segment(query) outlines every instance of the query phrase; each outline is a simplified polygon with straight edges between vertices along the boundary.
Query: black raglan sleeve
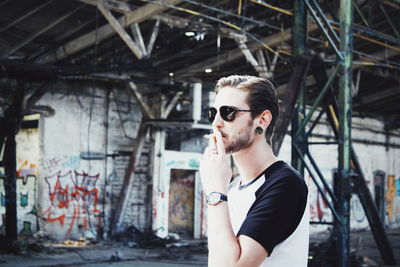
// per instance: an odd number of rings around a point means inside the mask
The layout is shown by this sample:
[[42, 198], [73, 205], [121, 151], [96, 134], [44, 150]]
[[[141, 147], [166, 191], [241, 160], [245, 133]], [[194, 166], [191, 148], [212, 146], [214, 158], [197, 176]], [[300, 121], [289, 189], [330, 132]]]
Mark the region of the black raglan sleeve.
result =
[[295, 230], [299, 224], [303, 215], [307, 201], [308, 190], [303, 179], [295, 174], [274, 179], [270, 182], [266, 182], [256, 191], [256, 199], [249, 211], [237, 235], [245, 235], [250, 237], [262, 245], [267, 251], [270, 256], [274, 247], [291, 235]]

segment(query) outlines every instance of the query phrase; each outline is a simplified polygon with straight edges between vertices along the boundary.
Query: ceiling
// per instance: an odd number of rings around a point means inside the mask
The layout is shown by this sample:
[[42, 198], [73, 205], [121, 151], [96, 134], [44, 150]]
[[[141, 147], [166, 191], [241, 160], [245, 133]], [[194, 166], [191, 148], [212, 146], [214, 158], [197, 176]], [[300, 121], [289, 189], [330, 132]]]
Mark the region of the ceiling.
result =
[[[117, 82], [128, 78], [139, 83], [170, 84], [182, 84], [200, 81], [211, 86], [219, 77], [234, 74], [264, 75], [271, 78], [278, 86], [282, 95], [291, 76], [293, 64], [292, 58], [293, 50], [292, 32], [293, 20], [293, 1], [271, 0], [240, 0], [236, 1], [222, 0], [197, 1], [187, 0], [145, 0], [141, 1], [91, 0], [38, 0], [22, 1], [0, 0], [0, 88], [2, 97], [6, 97], [15, 82], [22, 79], [37, 89], [50, 81], [63, 80], [97, 79]], [[388, 129], [400, 129], [400, 29], [400, 3], [389, 0], [356, 0], [352, 2], [354, 7], [353, 42], [353, 110], [356, 115], [381, 117], [387, 122]], [[334, 50], [309, 14], [308, 25], [307, 53], [324, 62], [321, 67], [331, 72], [336, 63]], [[339, 36], [339, 1], [308, 0], [312, 3], [317, 2], [333, 29]], [[321, 89], [315, 82], [315, 78], [309, 70], [306, 81], [310, 104]], [[174, 91], [174, 87], [168, 86], [168, 90]]]

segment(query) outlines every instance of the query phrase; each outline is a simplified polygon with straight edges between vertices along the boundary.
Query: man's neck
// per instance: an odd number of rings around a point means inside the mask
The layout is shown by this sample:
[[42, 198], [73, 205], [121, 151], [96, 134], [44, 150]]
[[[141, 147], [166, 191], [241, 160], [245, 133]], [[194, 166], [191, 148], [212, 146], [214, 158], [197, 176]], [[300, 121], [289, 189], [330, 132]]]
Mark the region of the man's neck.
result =
[[273, 153], [271, 146], [267, 144], [264, 140], [260, 140], [257, 142], [255, 142], [249, 147], [233, 154], [234, 160], [239, 172], [243, 183], [247, 183], [253, 180], [267, 168], [271, 165], [278, 160]]

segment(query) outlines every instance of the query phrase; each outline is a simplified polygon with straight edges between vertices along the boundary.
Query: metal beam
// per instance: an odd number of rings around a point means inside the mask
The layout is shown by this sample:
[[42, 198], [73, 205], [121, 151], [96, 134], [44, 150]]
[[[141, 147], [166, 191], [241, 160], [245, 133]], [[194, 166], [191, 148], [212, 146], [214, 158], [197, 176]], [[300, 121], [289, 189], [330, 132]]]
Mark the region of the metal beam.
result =
[[141, 110], [145, 119], [154, 119], [155, 117], [153, 113], [150, 108], [144, 100], [135, 83], [131, 82], [128, 82], [128, 85], [131, 90], [133, 94], [133, 95], [138, 103], [139, 107]]
[[[190, 66], [184, 69], [176, 71], [174, 76], [181, 76], [192, 73], [197, 72], [204, 72], [204, 68], [213, 68], [220, 65], [228, 63], [241, 58], [243, 56], [242, 51], [238, 48], [232, 49], [224, 53], [206, 60]], [[292, 39], [292, 29], [288, 29], [281, 32], [277, 33], [261, 39], [261, 41], [267, 45], [272, 48], [277, 46]], [[262, 48], [264, 47], [261, 44], [257, 42], [253, 42], [248, 45], [250, 51]], [[310, 24], [308, 30], [309, 33], [314, 31], [318, 29], [318, 26], [315, 24]]]
[[6, 110], [4, 114], [5, 134], [5, 143], [3, 159], [5, 175], [4, 183], [5, 193], [5, 225], [6, 241], [10, 244], [17, 239], [17, 210], [16, 167], [17, 161], [15, 136], [19, 129], [22, 116], [23, 106], [23, 101], [25, 93], [25, 83], [19, 80], [16, 92], [14, 95], [12, 103]]
[[[76, 53], [86, 48], [115, 34], [115, 32], [112, 27], [112, 26], [108, 24], [101, 27], [97, 29], [83, 35], [71, 41], [66, 44], [61, 46], [55, 51], [53, 51], [39, 58], [37, 61], [45, 63], [50, 64]], [[168, 7], [151, 4], [147, 4], [121, 17], [118, 21], [123, 27], [125, 27], [133, 23], [138, 23], [146, 20], [155, 16], [163, 11], [167, 10]], [[181, 2], [181, 0], [166, 0], [164, 1], [171, 5], [175, 5]], [[96, 3], [97, 6], [97, 0]]]
[[341, 216], [341, 220], [338, 224], [338, 229], [339, 233], [338, 238], [338, 257], [340, 262], [339, 267], [350, 267], [350, 210], [351, 188], [350, 178], [351, 137], [352, 97], [351, 93], [352, 77], [352, 59], [353, 49], [352, 44], [353, 36], [351, 26], [353, 22], [353, 17], [352, 0], [340, 0], [339, 16], [340, 24], [340, 48], [341, 54], [339, 84], [339, 136], [338, 140], [339, 146], [339, 174], [340, 186], [338, 207]]
[[390, 0], [378, 0], [384, 4], [393, 8], [400, 9], [400, 5], [395, 3]]
[[129, 35], [118, 21], [111, 13], [108, 9], [105, 8], [102, 2], [102, 0], [99, 0], [98, 3], [97, 7], [108, 21], [112, 27], [118, 34], [125, 43], [135, 55], [140, 60], [143, 56], [142, 52], [138, 45], [133, 41]]
[[61, 34], [54, 38], [54, 42], [57, 42], [55, 43], [62, 41], [63, 39], [68, 37], [79, 31], [83, 28], [90, 24], [95, 22], [95, 20], [94, 18], [90, 18], [90, 19], [84, 22], [80, 22], [79, 25], [72, 27], [68, 30], [65, 30], [67, 31], [61, 33]]
[[162, 119], [166, 119], [172, 110], [176, 105], [178, 101], [183, 94], [185, 92], [181, 91], [178, 91], [168, 105], [165, 109], [163, 113], [161, 116]]
[[4, 186], [5, 190], [6, 208], [5, 225], [6, 239], [7, 243], [11, 243], [17, 239], [17, 209], [16, 176], [16, 147], [15, 132], [11, 131], [6, 137], [4, 153], [3, 159], [5, 172]]
[[0, 7], [7, 4], [7, 3], [11, 1], [12, 0], [7, 0], [3, 1], [1, 4], [0, 2]]
[[278, 155], [282, 143], [285, 135], [295, 112], [296, 104], [300, 90], [300, 86], [306, 75], [309, 67], [310, 58], [303, 55], [295, 58], [294, 63], [294, 67], [288, 83], [283, 96], [282, 102], [280, 105], [280, 113], [277, 121], [276, 126], [275, 132], [272, 138], [272, 145], [274, 153]]
[[[214, 29], [214, 26], [203, 22], [195, 21], [191, 19], [183, 18], [175, 16], [168, 14], [158, 14], [152, 18], [159, 20], [168, 25], [172, 27], [183, 28], [190, 26], [194, 26], [198, 25], [205, 28], [210, 28]], [[111, 10], [119, 12], [123, 14], [128, 14], [136, 9], [132, 6], [123, 2], [115, 0], [104, 0], [104, 5]], [[228, 38], [235, 38], [243, 36], [240, 32], [226, 27], [221, 26], [219, 29], [224, 36]], [[77, 0], [91, 5], [96, 6], [98, 0]], [[254, 21], [259, 24], [263, 22], [258, 21]], [[276, 27], [276, 30], [282, 30], [278, 27]]]
[[160, 23], [160, 19], [157, 19], [155, 24], [150, 38], [146, 49], [147, 51], [147, 55], [150, 56], [154, 46], [155, 41], [157, 37], [159, 30]]
[[[271, 66], [269, 71], [268, 68], [265, 58], [264, 53], [262, 49], [259, 49], [255, 51], [255, 53], [257, 58], [257, 62], [259, 62], [259, 65], [262, 69], [265, 74], [265, 78], [272, 78], [273, 74], [273, 72]], [[277, 59], [279, 55], [280, 54], [274, 54], [274, 60], [275, 58]]]
[[372, 103], [380, 101], [383, 102], [385, 101], [385, 98], [389, 98], [400, 95], [400, 86], [396, 87], [390, 88], [389, 89], [381, 90], [373, 94], [366, 96], [362, 96], [360, 100], [360, 105], [365, 105], [372, 104]]
[[[335, 43], [335, 39], [334, 41], [329, 33], [331, 33], [335, 38], [336, 40], [336, 36], [332, 33], [332, 31], [330, 26], [327, 22], [326, 25], [327, 26], [329, 31], [326, 30], [321, 20], [318, 16], [317, 12], [315, 11], [311, 5], [308, 0], [304, 0], [305, 4], [306, 4], [308, 9], [315, 20], [319, 26], [324, 35], [327, 39], [329, 43], [334, 50], [336, 54], [340, 59], [341, 55], [341, 54], [337, 47]], [[324, 18], [323, 13], [322, 15], [320, 11], [320, 15]], [[317, 5], [316, 1], [315, 3], [314, 1], [313, 3]]]
[[17, 18], [8, 24], [0, 28], [0, 33], [19, 23], [21, 21], [37, 12], [55, 0], [50, 0], [46, 2], [45, 2], [42, 4], [33, 9], [21, 16]]
[[44, 83], [31, 94], [26, 103], [25, 110], [29, 112], [31, 109], [41, 98], [47, 91], [48, 90], [50, 85], [52, 84], [51, 81], [49, 82]]
[[[351, 149], [351, 165], [355, 170], [357, 174], [351, 178], [354, 182], [354, 187], [353, 187], [358, 195], [369, 223], [371, 231], [373, 234], [378, 247], [384, 262], [389, 265], [390, 264], [395, 265], [396, 263], [391, 246], [388, 240], [373, 201], [370, 190], [368, 188], [364, 174], [353, 147], [350, 143]], [[339, 122], [337, 118], [338, 108], [339, 104], [336, 98], [333, 94], [333, 90], [331, 90], [326, 97], [324, 110], [326, 112], [328, 121], [332, 128], [335, 137], [339, 143], [340, 138], [339, 133]], [[313, 72], [318, 84], [321, 86], [328, 80], [327, 74], [323, 68], [314, 66]], [[332, 232], [335, 242], [342, 233], [339, 230], [337, 225], [341, 220], [337, 220], [335, 227]], [[341, 183], [340, 190], [349, 194], [349, 188], [343, 183]], [[341, 256], [341, 252], [339, 251], [337, 259]], [[338, 211], [344, 210], [338, 206]], [[338, 242], [344, 239], [343, 238], [339, 238]], [[344, 196], [337, 195], [339, 198]], [[331, 246], [330, 240], [328, 246]], [[343, 182], [340, 178], [339, 182]], [[337, 205], [340, 205], [338, 200]]]
[[390, 25], [393, 31], [397, 37], [398, 38], [400, 38], [400, 35], [396, 27], [393, 23], [391, 19], [387, 13], [384, 7], [380, 1], [376, 0], [378, 4], [379, 7], [384, 15], [386, 19]]
[[[120, 1], [112, 0], [102, 0], [105, 7], [111, 10], [118, 11], [116, 12], [123, 13], [128, 13], [134, 10], [133, 9], [128, 3]], [[98, 1], [101, 1], [99, 0], [76, 0], [90, 5], [97, 6]]]
[[138, 46], [142, 53], [143, 57], [147, 57], [147, 50], [145, 47], [143, 37], [138, 23], [135, 23], [130, 25], [131, 29], [135, 42]]
[[[298, 57], [305, 55], [307, 50], [307, 10], [304, 1], [300, 0], [294, 0], [294, 19], [293, 30], [294, 34], [293, 41], [293, 61]], [[298, 151], [293, 144], [296, 141], [294, 137], [296, 133], [298, 128], [305, 116], [306, 100], [306, 86], [304, 76], [300, 82], [297, 103], [297, 107], [293, 111], [293, 117], [291, 123], [291, 134], [292, 138], [291, 157], [291, 165], [295, 168], [304, 176], [304, 164], [299, 156]], [[304, 144], [299, 144], [300, 148], [301, 148], [300, 152], [303, 157], [307, 149]], [[303, 139], [306, 138], [304, 129], [302, 129], [300, 133], [300, 137], [302, 142], [308, 141]]]
[[[362, 168], [354, 149], [351, 144], [351, 165], [355, 170], [357, 174], [351, 178], [354, 180], [354, 187], [362, 205], [370, 226], [371, 232], [372, 232], [377, 245], [383, 260], [386, 265], [396, 265], [396, 262], [391, 245], [388, 239], [378, 213], [370, 191], [367, 184]], [[328, 117], [328, 120], [331, 126], [335, 136], [339, 141], [338, 125], [336, 116], [338, 108], [337, 101], [336, 99], [332, 99], [332, 104], [326, 109]]]
[[242, 52], [246, 59], [254, 68], [259, 74], [260, 77], [267, 77], [268, 75], [268, 70], [267, 70], [265, 65], [264, 64], [265, 67], [262, 67], [250, 51], [246, 43], [246, 40], [243, 38], [239, 39], [235, 39], [236, 42], [238, 46]]
[[130, 194], [132, 187], [134, 172], [135, 168], [140, 161], [139, 159], [141, 155], [143, 148], [149, 129], [143, 119], [140, 124], [138, 132], [132, 147], [132, 151], [128, 165], [125, 174], [124, 179], [123, 186], [119, 195], [119, 199], [115, 211], [113, 218], [112, 225], [111, 229], [113, 234], [123, 229], [120, 229], [125, 209], [128, 203]]
[[69, 17], [83, 7], [83, 5], [80, 5], [80, 6], [62, 16], [51, 23], [47, 24], [44, 28], [40, 29], [21, 41], [13, 47], [8, 50], [8, 51], [1, 56], [6, 57], [14, 53], [19, 49], [23, 47], [39, 36], [55, 26], [61, 22]]

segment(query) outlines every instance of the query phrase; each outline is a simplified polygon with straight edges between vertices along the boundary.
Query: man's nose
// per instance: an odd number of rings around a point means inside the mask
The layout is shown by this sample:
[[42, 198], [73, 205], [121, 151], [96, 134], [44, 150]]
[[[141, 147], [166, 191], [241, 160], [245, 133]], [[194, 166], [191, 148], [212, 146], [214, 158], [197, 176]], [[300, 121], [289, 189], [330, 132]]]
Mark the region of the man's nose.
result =
[[224, 122], [219, 113], [219, 111], [216, 115], [214, 120], [212, 124], [213, 127], [219, 128], [223, 127], [223, 124]]

